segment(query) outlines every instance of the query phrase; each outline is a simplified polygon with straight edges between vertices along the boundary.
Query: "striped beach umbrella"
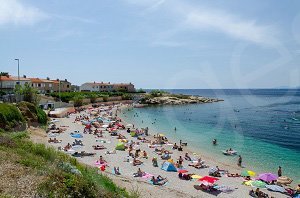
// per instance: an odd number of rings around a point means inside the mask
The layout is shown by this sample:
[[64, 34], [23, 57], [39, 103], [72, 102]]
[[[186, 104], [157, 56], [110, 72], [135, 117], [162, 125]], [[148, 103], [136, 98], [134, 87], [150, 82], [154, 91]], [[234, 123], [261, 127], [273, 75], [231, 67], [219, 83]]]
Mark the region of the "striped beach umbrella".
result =
[[256, 175], [257, 174], [253, 171], [249, 170], [244, 170], [241, 172], [241, 176], [245, 177], [248, 176], [252, 177]]

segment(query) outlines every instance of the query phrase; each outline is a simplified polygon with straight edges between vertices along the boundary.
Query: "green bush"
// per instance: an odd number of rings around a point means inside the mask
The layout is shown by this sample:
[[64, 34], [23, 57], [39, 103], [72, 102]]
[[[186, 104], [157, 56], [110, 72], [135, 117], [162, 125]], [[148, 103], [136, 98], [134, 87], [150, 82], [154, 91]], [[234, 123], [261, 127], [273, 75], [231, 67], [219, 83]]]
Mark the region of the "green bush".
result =
[[41, 124], [46, 125], [48, 120], [47, 114], [40, 108], [38, 107], [36, 107], [37, 112], [38, 122]]
[[18, 127], [24, 123], [24, 118], [19, 110], [15, 105], [7, 103], [0, 103], [0, 127], [5, 130], [8, 131], [12, 130], [14, 128]]
[[38, 124], [38, 123], [43, 125], [47, 124], [47, 120], [48, 120], [46, 113], [41, 109], [37, 106], [32, 103], [27, 102], [23, 101], [19, 103], [17, 105], [21, 112], [23, 116], [27, 121], [30, 124]]

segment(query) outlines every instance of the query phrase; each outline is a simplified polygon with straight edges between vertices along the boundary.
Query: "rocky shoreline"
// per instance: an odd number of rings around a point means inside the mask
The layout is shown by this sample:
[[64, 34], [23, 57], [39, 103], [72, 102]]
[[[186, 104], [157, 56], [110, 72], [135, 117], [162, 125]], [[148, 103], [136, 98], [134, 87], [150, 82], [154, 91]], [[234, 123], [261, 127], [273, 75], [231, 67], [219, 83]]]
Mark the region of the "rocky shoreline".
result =
[[142, 101], [141, 99], [141, 104], [156, 105], [174, 105], [191, 104], [210, 103], [224, 101], [223, 99], [217, 99], [204, 97], [194, 96], [181, 95], [177, 96], [167, 96], [149, 97], [145, 97]]

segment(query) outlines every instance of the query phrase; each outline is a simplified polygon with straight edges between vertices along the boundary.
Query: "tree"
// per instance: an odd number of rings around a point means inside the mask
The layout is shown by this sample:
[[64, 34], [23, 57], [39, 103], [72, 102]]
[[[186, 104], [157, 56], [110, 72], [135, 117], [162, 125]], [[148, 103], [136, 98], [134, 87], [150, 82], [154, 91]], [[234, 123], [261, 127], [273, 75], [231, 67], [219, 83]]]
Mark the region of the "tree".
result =
[[25, 101], [32, 103], [36, 105], [38, 105], [38, 104], [40, 100], [40, 95], [38, 94], [38, 90], [32, 87], [28, 84], [23, 85], [25, 86], [17, 85], [16, 85], [15, 89], [15, 93], [21, 95], [23, 95], [24, 98], [22, 99]]

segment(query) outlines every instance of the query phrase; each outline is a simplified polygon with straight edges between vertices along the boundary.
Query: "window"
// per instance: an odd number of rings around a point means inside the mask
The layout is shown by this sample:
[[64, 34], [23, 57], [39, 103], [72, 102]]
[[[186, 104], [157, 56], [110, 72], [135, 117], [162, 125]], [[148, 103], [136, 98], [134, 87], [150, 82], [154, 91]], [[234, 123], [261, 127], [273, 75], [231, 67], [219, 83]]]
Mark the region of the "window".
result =
[[39, 82], [38, 87], [41, 87], [41, 84]]
[[52, 86], [52, 84], [49, 84], [50, 89]]

